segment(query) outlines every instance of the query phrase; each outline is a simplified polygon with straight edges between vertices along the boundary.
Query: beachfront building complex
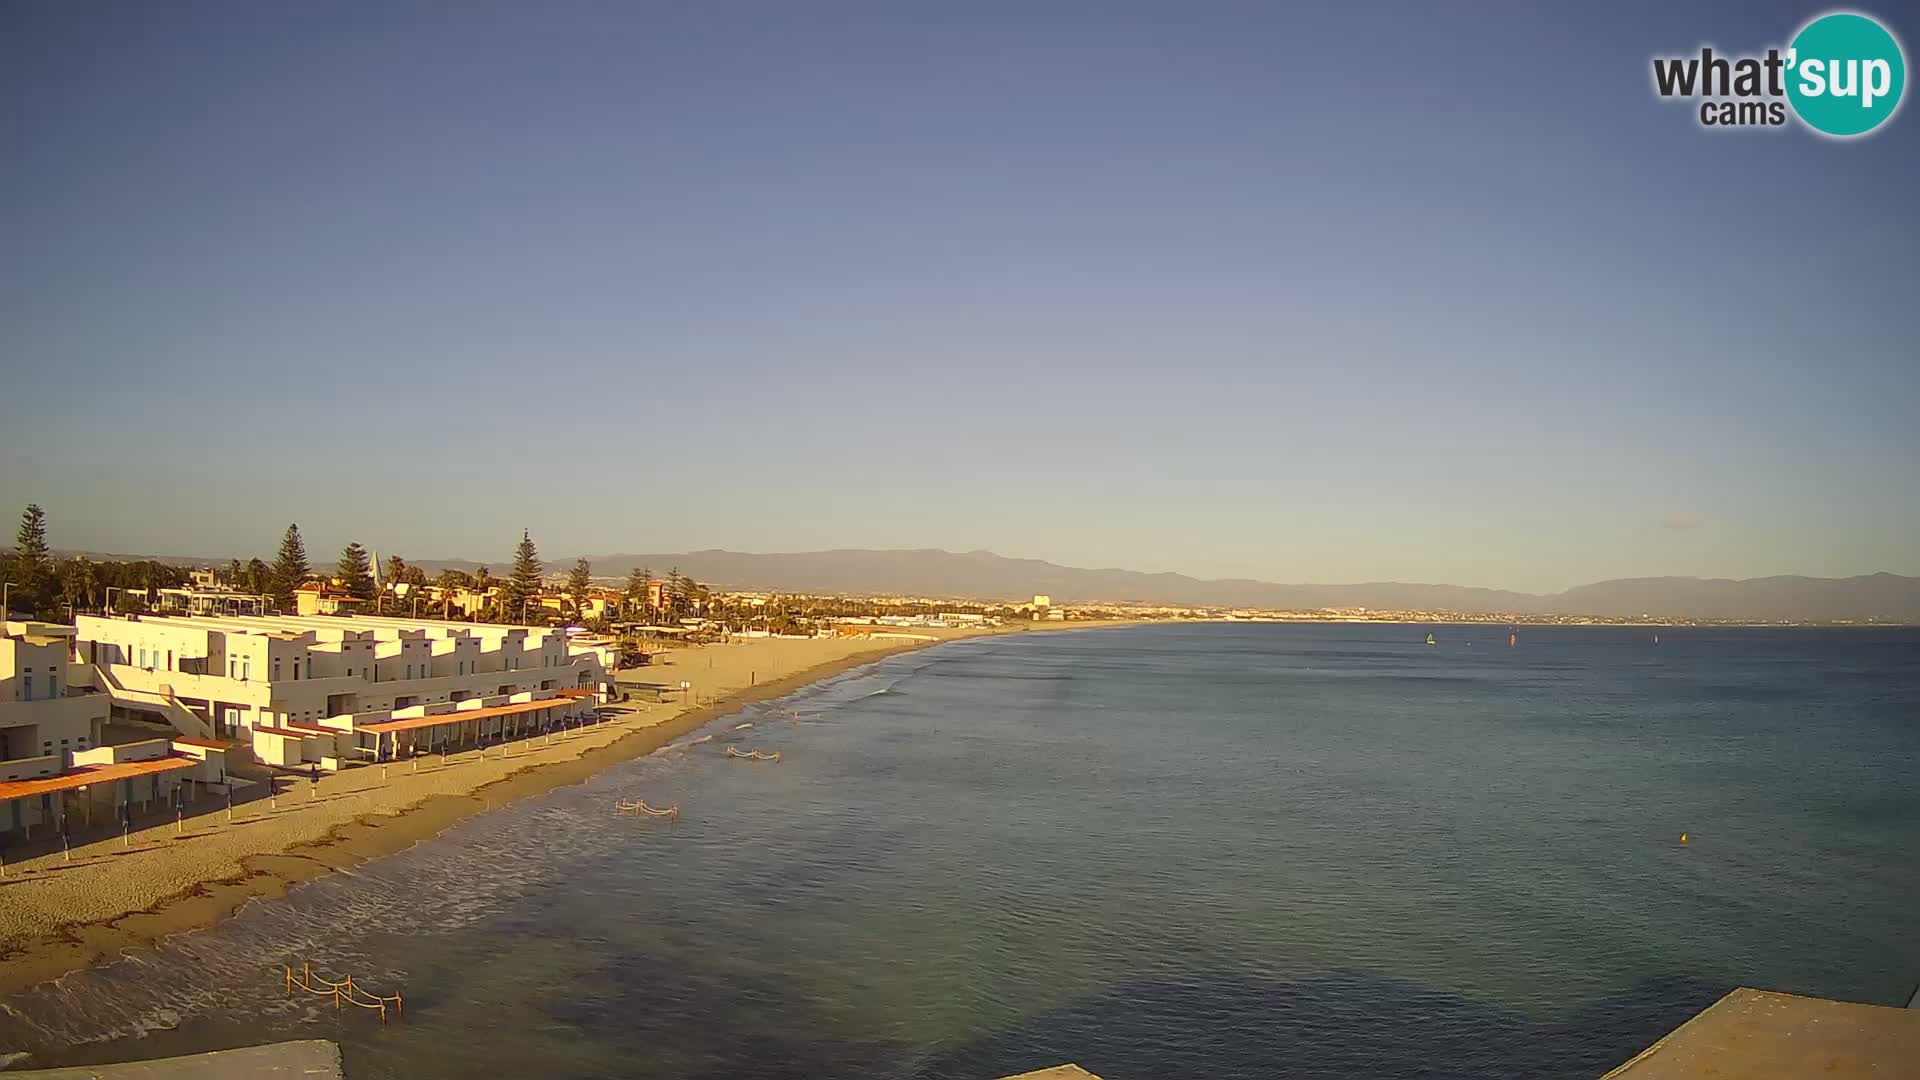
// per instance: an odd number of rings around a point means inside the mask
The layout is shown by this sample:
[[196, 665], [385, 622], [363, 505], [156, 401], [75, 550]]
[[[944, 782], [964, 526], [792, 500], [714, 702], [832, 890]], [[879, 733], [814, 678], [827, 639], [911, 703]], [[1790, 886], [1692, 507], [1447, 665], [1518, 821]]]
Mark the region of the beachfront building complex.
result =
[[209, 740], [160, 738], [106, 745], [104, 737], [112, 706], [108, 695], [98, 690], [92, 669], [79, 661], [75, 627], [35, 622], [6, 622], [0, 636], [0, 835], [31, 835], [37, 826], [61, 830], [69, 819], [110, 821], [135, 806], [171, 805], [184, 785], [197, 789], [225, 783], [225, 745]]
[[[53, 757], [62, 769], [73, 752], [98, 747], [109, 712], [108, 698], [93, 689], [91, 677], [74, 678], [71, 661], [74, 645], [74, 627], [35, 622], [6, 622], [0, 637], [0, 763]], [[0, 765], [0, 779], [7, 776], [5, 765]]]
[[602, 652], [571, 648], [564, 630], [359, 615], [345, 618], [317, 615], [202, 617], [79, 617], [75, 654], [95, 671], [117, 710], [163, 721], [189, 736], [239, 742], [265, 765], [336, 768], [351, 760], [387, 760], [427, 747], [489, 740], [546, 728], [584, 716], [600, 699], [609, 679]]

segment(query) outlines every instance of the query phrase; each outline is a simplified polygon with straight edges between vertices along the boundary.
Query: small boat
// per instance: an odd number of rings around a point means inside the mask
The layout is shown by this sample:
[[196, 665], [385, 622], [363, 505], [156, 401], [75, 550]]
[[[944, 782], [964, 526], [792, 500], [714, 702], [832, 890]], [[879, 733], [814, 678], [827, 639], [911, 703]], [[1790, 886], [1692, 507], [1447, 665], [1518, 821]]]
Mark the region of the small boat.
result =
[[1436, 641], [1432, 632], [1428, 632], [1425, 639], [1425, 645], [1432, 646], [1436, 645]]
[[1509, 647], [1516, 647], [1517, 643], [1517, 632], [1510, 632], [1509, 641]]

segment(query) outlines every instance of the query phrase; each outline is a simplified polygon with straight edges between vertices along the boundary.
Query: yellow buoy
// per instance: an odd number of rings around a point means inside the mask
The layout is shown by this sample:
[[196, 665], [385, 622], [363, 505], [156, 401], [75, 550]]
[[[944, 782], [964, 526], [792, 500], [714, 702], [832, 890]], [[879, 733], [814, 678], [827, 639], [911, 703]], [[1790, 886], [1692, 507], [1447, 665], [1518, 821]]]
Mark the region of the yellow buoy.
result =
[[1679, 838], [1680, 844], [1685, 845], [1688, 841], [1688, 834], [1682, 833]]

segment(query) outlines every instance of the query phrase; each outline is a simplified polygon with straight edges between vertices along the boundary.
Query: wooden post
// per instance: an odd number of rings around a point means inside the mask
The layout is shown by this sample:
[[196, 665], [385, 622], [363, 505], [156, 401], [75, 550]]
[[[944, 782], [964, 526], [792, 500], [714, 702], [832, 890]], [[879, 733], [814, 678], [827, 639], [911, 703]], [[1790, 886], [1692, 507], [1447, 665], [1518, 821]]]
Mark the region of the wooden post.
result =
[[290, 965], [284, 965], [285, 975], [286, 996], [291, 997], [293, 983]]

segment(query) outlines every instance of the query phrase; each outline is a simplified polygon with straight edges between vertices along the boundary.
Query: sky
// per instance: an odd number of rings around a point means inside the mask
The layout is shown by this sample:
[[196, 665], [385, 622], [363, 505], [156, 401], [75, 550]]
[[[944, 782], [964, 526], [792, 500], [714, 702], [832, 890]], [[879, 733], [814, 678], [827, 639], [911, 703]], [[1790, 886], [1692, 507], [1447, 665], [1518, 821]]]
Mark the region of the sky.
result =
[[[1866, 140], [1828, 141], [1801, 129], [1713, 133], [1651, 90], [1651, 56], [1781, 46], [1822, 4], [1308, 5], [1035, 1], [1021, 4], [737, 3], [8, 4], [0, 8], [0, 514], [37, 500], [57, 548], [268, 558], [289, 521], [321, 562], [351, 539], [411, 558], [505, 560], [525, 527], [551, 559], [583, 553], [898, 547], [978, 548], [1070, 564], [1312, 583], [1401, 579], [1546, 591], [1614, 576], [1920, 573], [1919, 116], [1911, 106]], [[1920, 36], [1920, 12], [1887, 8], [1894, 32]]]

